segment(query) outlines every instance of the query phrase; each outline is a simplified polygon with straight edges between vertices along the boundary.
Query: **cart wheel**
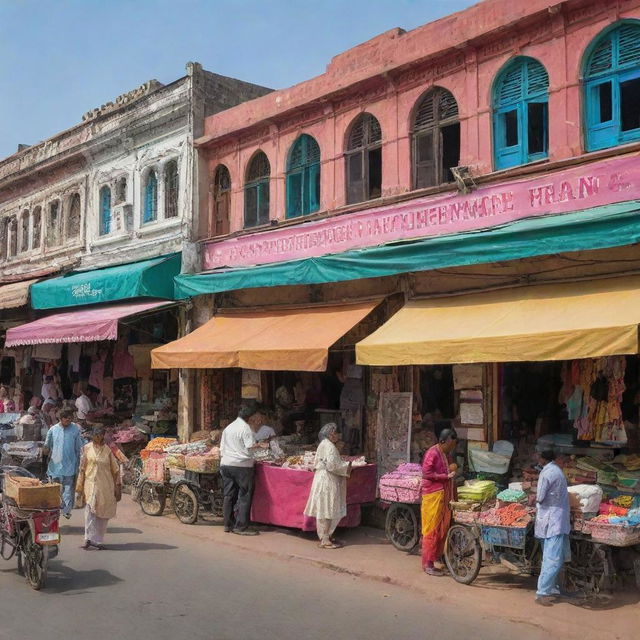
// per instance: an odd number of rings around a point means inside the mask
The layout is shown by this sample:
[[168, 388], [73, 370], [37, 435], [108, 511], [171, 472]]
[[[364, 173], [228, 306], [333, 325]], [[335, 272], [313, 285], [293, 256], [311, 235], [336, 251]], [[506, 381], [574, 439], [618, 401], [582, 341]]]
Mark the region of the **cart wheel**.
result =
[[612, 564], [610, 548], [605, 545], [594, 543], [589, 540], [571, 538], [571, 561], [566, 567], [566, 579], [569, 586], [584, 591], [589, 595], [596, 595], [611, 588], [615, 571]]
[[142, 483], [139, 493], [139, 499], [142, 510], [145, 514], [152, 516], [159, 516], [163, 514], [166, 501], [166, 493], [163, 485], [154, 483], [147, 480]]
[[35, 590], [39, 590], [44, 586], [47, 576], [49, 553], [49, 547], [39, 545], [34, 542], [30, 530], [26, 535], [23, 543], [24, 555], [24, 573], [27, 580], [31, 587]]
[[211, 495], [211, 509], [214, 516], [219, 518], [223, 517], [223, 501], [224, 499], [222, 493], [218, 491], [214, 491]]
[[470, 584], [474, 581], [478, 574], [482, 563], [482, 551], [479, 540], [469, 528], [462, 525], [453, 525], [449, 531], [447, 537], [444, 556], [447, 567], [452, 577], [458, 582], [464, 584]]
[[419, 533], [418, 520], [414, 506], [409, 504], [395, 503], [389, 509], [387, 513], [385, 531], [387, 537], [396, 548], [401, 551], [410, 552], [416, 547], [419, 541]]
[[187, 482], [179, 482], [175, 487], [173, 492], [172, 499], [173, 509], [175, 514], [182, 523], [187, 524], [192, 524], [197, 521], [199, 509], [199, 504], [196, 495]]

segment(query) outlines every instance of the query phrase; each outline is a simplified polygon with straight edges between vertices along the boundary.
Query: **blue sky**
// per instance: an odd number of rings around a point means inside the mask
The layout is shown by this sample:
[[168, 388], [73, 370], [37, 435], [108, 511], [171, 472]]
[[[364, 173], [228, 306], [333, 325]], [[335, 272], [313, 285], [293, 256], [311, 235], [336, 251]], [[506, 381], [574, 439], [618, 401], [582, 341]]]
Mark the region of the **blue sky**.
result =
[[80, 122], [83, 114], [154, 77], [166, 84], [184, 75], [187, 61], [198, 61], [208, 70], [275, 88], [286, 87], [319, 74], [334, 55], [393, 27], [412, 28], [474, 4], [476, 0], [268, 0], [41, 0], [0, 0], [0, 127], [0, 158], [15, 153], [18, 143], [33, 144]]

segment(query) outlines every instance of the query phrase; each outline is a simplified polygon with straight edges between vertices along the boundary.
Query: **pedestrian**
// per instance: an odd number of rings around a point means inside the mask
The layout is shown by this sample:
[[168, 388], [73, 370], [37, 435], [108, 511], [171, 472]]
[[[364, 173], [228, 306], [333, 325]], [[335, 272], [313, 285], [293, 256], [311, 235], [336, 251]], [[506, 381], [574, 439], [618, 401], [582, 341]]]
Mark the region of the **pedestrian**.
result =
[[75, 478], [77, 474], [82, 448], [84, 444], [81, 435], [81, 430], [79, 426], [72, 422], [74, 414], [72, 410], [61, 410], [59, 416], [59, 422], [50, 428], [47, 433], [44, 445], [44, 454], [49, 456], [47, 474], [50, 479], [62, 485], [62, 511], [65, 518], [70, 519], [74, 503], [74, 494]]
[[566, 478], [562, 470], [556, 463], [556, 454], [551, 450], [544, 450], [539, 456], [543, 468], [538, 479], [537, 492], [537, 508], [535, 524], [535, 536], [541, 540], [543, 551], [542, 567], [538, 580], [536, 596], [536, 603], [545, 606], [551, 606], [555, 598], [561, 596], [570, 597], [560, 589], [559, 578], [565, 562], [570, 560], [569, 534], [570, 530], [570, 505]]
[[105, 444], [105, 431], [101, 426], [92, 430], [92, 441], [83, 448], [76, 489], [78, 500], [84, 499], [85, 505], [85, 541], [82, 549], [87, 550], [92, 547], [100, 550], [104, 548], [103, 543], [109, 520], [116, 515], [117, 503], [121, 497], [121, 482], [119, 465], [109, 446]]
[[320, 548], [327, 549], [335, 549], [341, 547], [332, 536], [338, 524], [347, 514], [346, 494], [347, 490], [347, 478], [350, 474], [352, 466], [350, 462], [343, 461], [335, 443], [339, 441], [340, 436], [337, 425], [333, 423], [327, 423], [320, 431], [318, 436], [320, 443], [317, 449], [314, 468], [314, 476], [308, 500], [303, 514], [316, 518], [316, 525]]
[[438, 443], [427, 450], [422, 463], [422, 498], [421, 511], [422, 533], [422, 567], [426, 574], [433, 576], [442, 576], [443, 572], [435, 566], [434, 562], [440, 562], [444, 550], [444, 546], [451, 519], [450, 501], [453, 500], [453, 485], [452, 481], [455, 476], [457, 467], [452, 461], [450, 457], [457, 445], [457, 434], [454, 429], [447, 429], [441, 431]]
[[254, 459], [251, 451], [257, 448], [268, 448], [268, 442], [256, 443], [255, 434], [263, 423], [264, 417], [260, 407], [256, 401], [249, 401], [242, 404], [236, 419], [223, 430], [220, 446], [221, 459], [220, 464], [220, 472], [222, 477], [224, 494], [223, 503], [224, 531], [242, 535], [257, 535], [259, 532], [249, 527], [250, 514], [254, 483]]

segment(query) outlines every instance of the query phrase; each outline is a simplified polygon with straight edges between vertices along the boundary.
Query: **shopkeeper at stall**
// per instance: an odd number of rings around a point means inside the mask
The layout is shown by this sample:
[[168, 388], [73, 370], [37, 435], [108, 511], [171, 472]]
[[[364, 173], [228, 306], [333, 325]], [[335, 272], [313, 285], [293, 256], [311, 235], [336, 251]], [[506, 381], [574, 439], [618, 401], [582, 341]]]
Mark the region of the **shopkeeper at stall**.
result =
[[79, 421], [85, 421], [92, 418], [96, 410], [96, 405], [99, 393], [99, 389], [91, 385], [88, 385], [86, 391], [83, 391], [79, 397], [75, 401], [77, 417]]

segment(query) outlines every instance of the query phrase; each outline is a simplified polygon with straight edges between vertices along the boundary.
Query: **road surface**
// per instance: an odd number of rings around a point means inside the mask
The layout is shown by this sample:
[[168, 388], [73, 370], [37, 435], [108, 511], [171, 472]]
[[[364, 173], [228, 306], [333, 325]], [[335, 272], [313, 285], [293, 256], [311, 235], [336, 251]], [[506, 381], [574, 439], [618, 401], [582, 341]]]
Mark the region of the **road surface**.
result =
[[[461, 602], [431, 602], [424, 596], [399, 587], [377, 583], [302, 563], [261, 556], [253, 552], [208, 542], [189, 536], [189, 528], [178, 526], [166, 531], [156, 526], [145, 526], [145, 519], [116, 519], [106, 541], [111, 548], [99, 552], [80, 549], [83, 539], [83, 513], [76, 510], [69, 524], [64, 521], [61, 555], [50, 563], [49, 580], [43, 592], [33, 592], [16, 571], [15, 560], [0, 563], [0, 640], [47, 640], [69, 638], [76, 640], [263, 640], [272, 638], [301, 640], [332, 639], [455, 640], [469, 638], [476, 640], [538, 640], [549, 635], [534, 625], [493, 619], [466, 610]], [[443, 579], [442, 588], [446, 589], [447, 579]]]

